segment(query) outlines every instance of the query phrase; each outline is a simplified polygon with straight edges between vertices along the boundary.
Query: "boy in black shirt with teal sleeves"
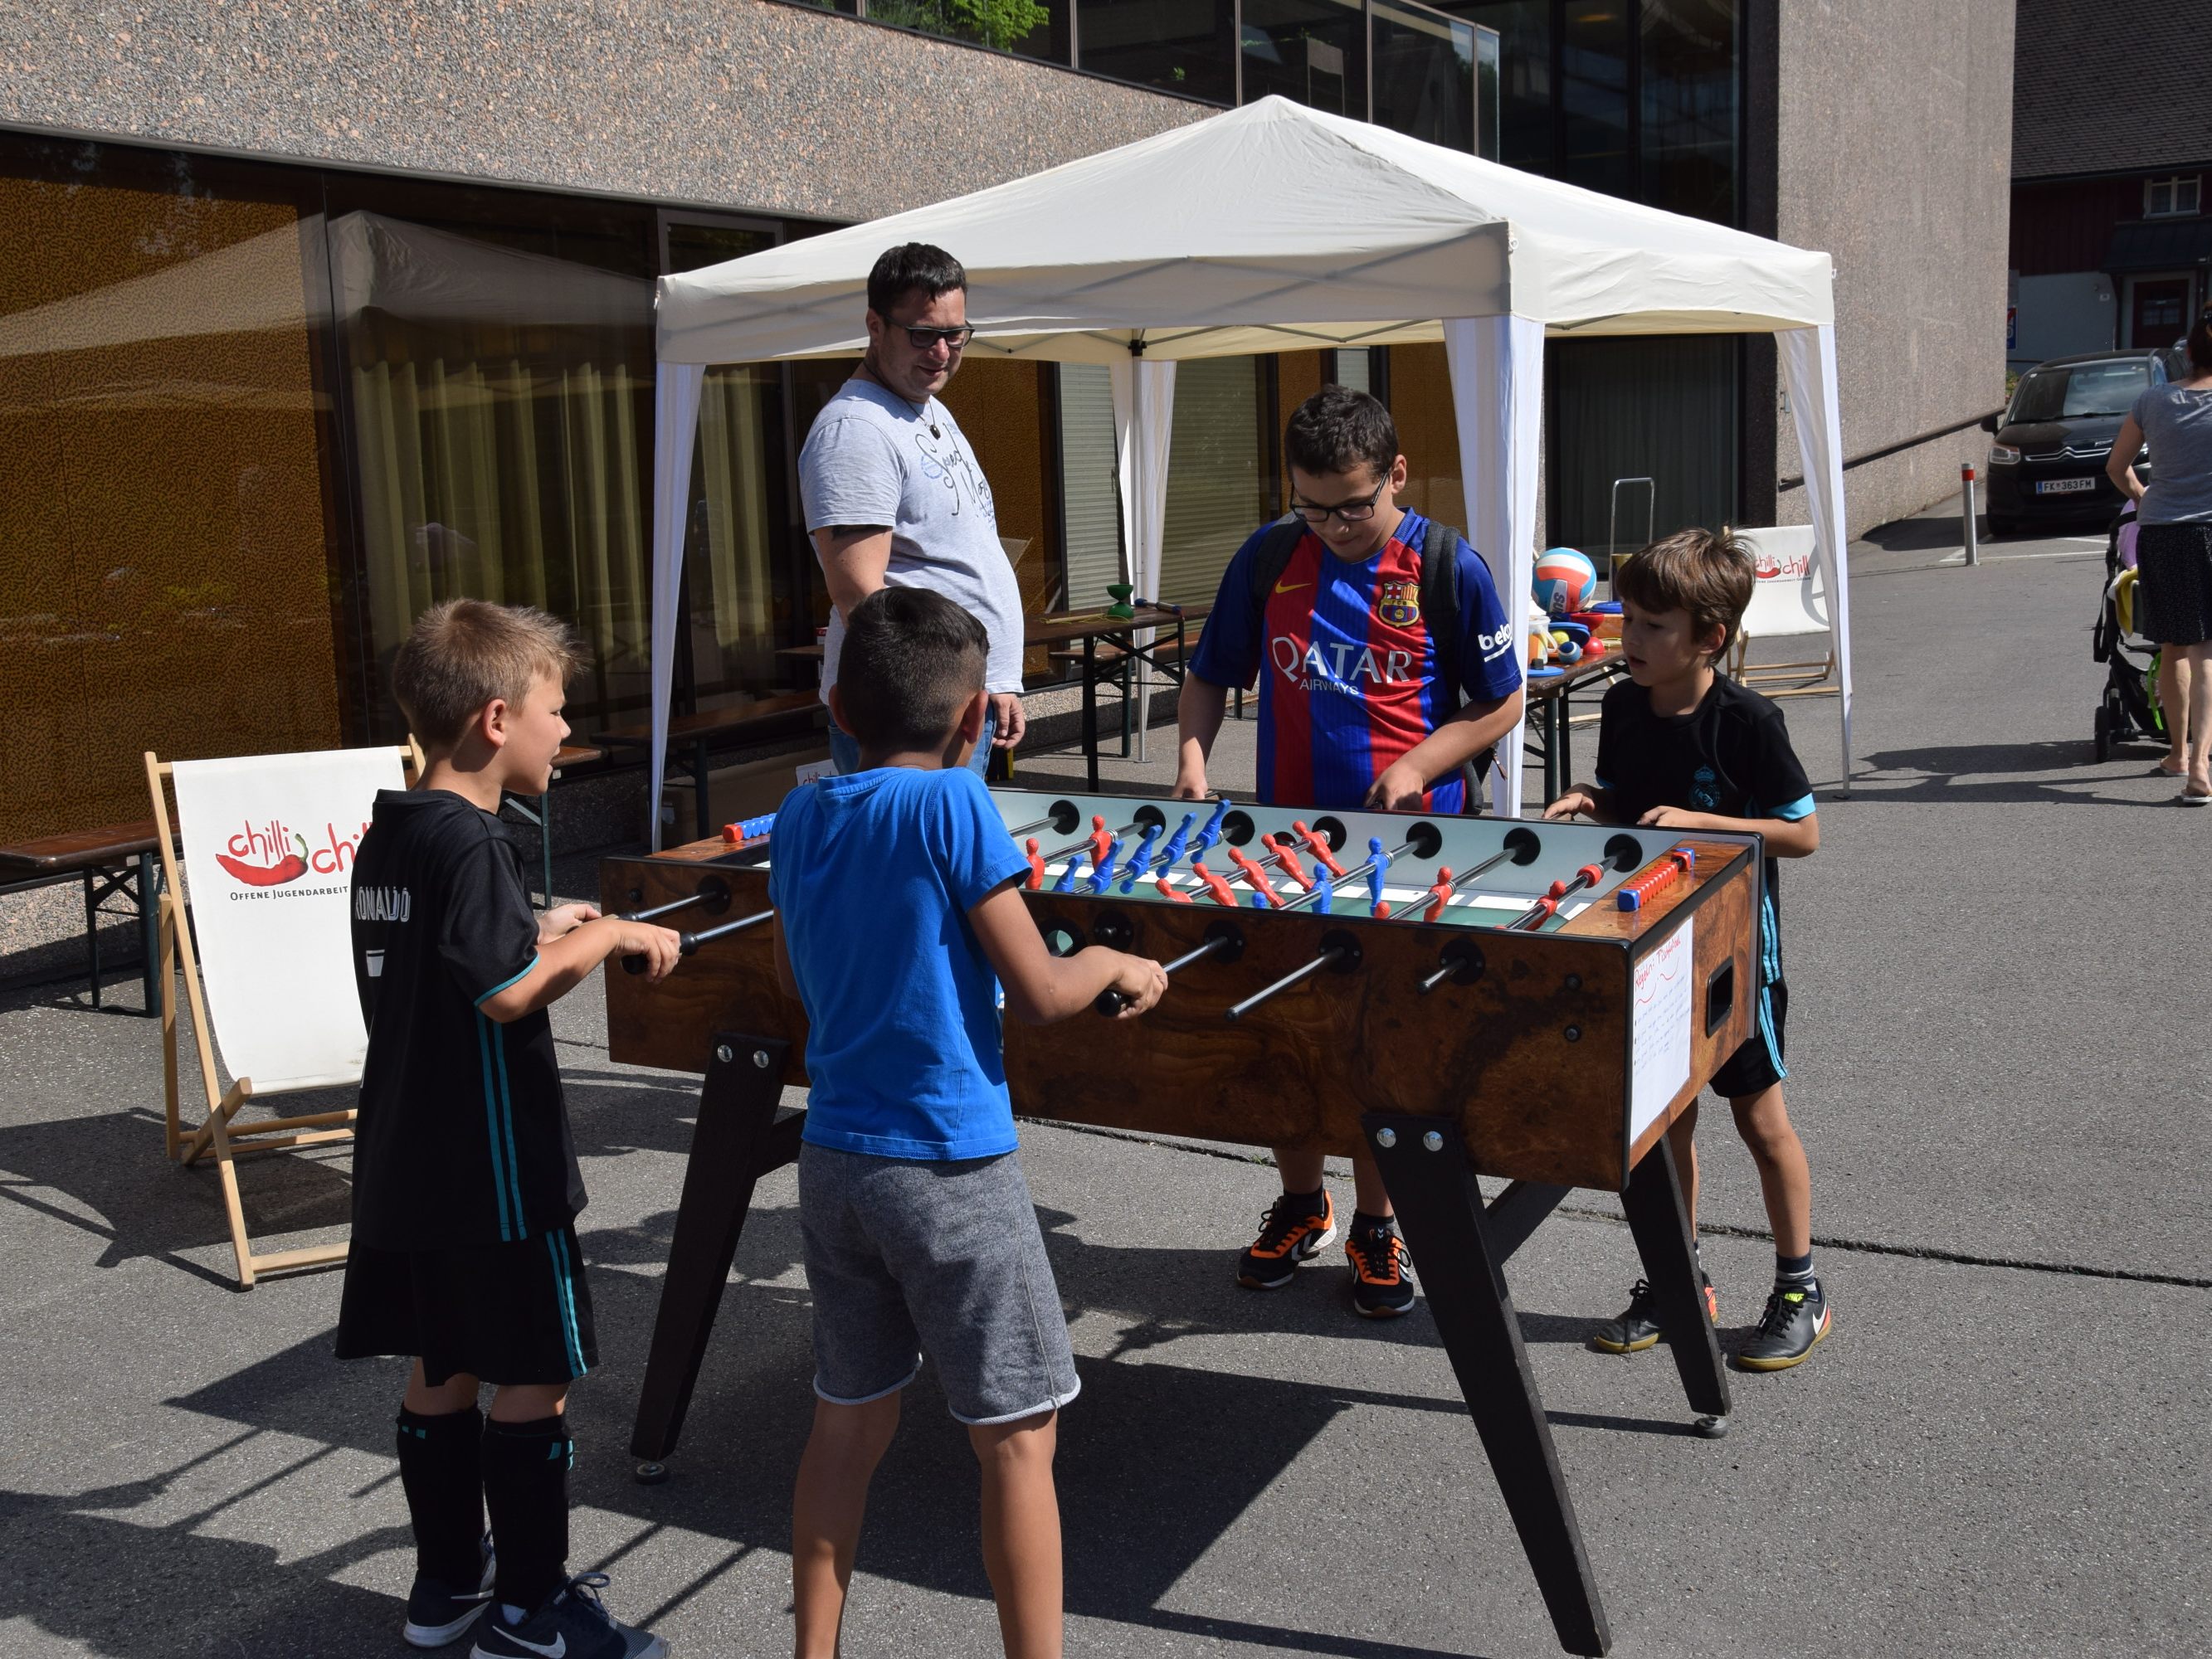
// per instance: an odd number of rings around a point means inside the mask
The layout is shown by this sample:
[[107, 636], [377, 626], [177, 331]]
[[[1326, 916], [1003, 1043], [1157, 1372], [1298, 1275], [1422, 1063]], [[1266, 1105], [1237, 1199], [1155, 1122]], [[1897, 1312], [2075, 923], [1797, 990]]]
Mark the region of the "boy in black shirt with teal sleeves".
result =
[[[1775, 704], [1714, 671], [1751, 599], [1757, 576], [1749, 548], [1735, 538], [1690, 528], [1646, 548], [1621, 567], [1615, 583], [1624, 610], [1623, 650], [1631, 680], [1611, 687], [1603, 700], [1595, 784], [1574, 786], [1547, 808], [1547, 819], [1583, 813], [1611, 823], [1761, 835], [1767, 852], [1759, 926], [1759, 984], [1754, 1033], [1712, 1078], [1712, 1090], [1729, 1100], [1736, 1124], [1756, 1162], [1777, 1253], [1777, 1280], [1757, 1331], [1734, 1357], [1745, 1370], [1775, 1370], [1799, 1364], [1832, 1329], [1832, 1315], [1812, 1266], [1809, 1166], [1784, 1102], [1784, 1030], [1788, 1003], [1779, 940], [1777, 857], [1808, 857], [1820, 844], [1813, 794]], [[1639, 1280], [1627, 1309], [1593, 1339], [1600, 1348], [1624, 1353], [1653, 1346], [1662, 1334], [1649, 1287]], [[1695, 1100], [1669, 1130], [1694, 1233], [1698, 1187]], [[1708, 1312], [1717, 1315], [1717, 1297], [1705, 1280]]]
[[[678, 959], [676, 933], [599, 915], [586, 903], [532, 911], [518, 852], [495, 817], [503, 791], [541, 794], [568, 727], [562, 717], [564, 681], [580, 662], [566, 629], [543, 612], [462, 599], [434, 607], [419, 619], [395, 660], [394, 693], [428, 760], [416, 790], [380, 792], [353, 866], [355, 970], [368, 1037], [356, 1133], [353, 1226], [336, 1344], [337, 1357], [406, 1356], [414, 1361], [398, 1421], [398, 1458], [418, 1554], [403, 1636], [416, 1647], [441, 1646], [475, 1629], [474, 1659], [655, 1659], [665, 1644], [612, 1620], [599, 1601], [605, 1574], [568, 1577], [566, 1389], [596, 1361], [592, 1310], [573, 1222], [585, 1203], [546, 1008], [613, 954], [642, 954], [658, 979]], [[477, 1407], [483, 1382], [495, 1387], [489, 1421]]]

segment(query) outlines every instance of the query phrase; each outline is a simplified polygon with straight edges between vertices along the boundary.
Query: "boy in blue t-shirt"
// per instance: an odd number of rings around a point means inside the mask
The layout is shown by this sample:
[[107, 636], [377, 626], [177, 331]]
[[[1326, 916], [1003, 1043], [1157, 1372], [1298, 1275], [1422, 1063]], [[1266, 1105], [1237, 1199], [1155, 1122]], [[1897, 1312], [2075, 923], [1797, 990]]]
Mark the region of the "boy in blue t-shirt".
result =
[[794, 1491], [793, 1559], [798, 1655], [833, 1659], [871, 1477], [896, 1427], [901, 1391], [928, 1356], [981, 1464], [983, 1551], [1008, 1655], [1050, 1659], [1062, 1646], [1060, 1525], [1052, 1472], [1057, 1411], [1079, 1391], [1057, 1291], [1021, 1170], [1000, 1047], [998, 990], [1017, 1019], [1042, 1024], [1082, 1012], [1109, 988], [1126, 998], [1123, 1018], [1151, 1008], [1167, 986], [1158, 963], [1094, 945], [1065, 959], [1051, 956], [1017, 888], [1029, 867], [981, 780], [964, 768], [986, 726], [988, 637], [979, 620], [941, 595], [918, 587], [885, 586], [850, 612], [830, 712], [858, 744], [863, 769], [800, 786], [778, 812], [769, 892], [779, 913], [778, 967], [786, 991], [805, 1006], [811, 1092], [798, 1173], [805, 1267], [814, 1303], [817, 1414]]
[[[1182, 686], [1176, 795], [1194, 800], [1208, 797], [1207, 762], [1224, 717], [1228, 686], [1259, 684], [1257, 794], [1261, 803], [1317, 808], [1461, 811], [1468, 807], [1462, 770], [1516, 727], [1523, 702], [1516, 641], [1481, 557], [1456, 536], [1448, 573], [1425, 568], [1433, 527], [1395, 502], [1407, 474], [1389, 412], [1370, 395], [1331, 385], [1299, 406], [1285, 428], [1285, 450], [1302, 535], [1263, 526], [1232, 557]], [[1275, 1148], [1283, 1190], [1237, 1263], [1238, 1283], [1255, 1290], [1279, 1287], [1337, 1236], [1320, 1152]], [[1406, 1255], [1376, 1164], [1364, 1150], [1353, 1156], [1356, 1212], [1346, 1240], [1355, 1311], [1370, 1318], [1404, 1314], [1413, 1304]], [[1431, 619], [1422, 600], [1449, 595], [1456, 614]]]

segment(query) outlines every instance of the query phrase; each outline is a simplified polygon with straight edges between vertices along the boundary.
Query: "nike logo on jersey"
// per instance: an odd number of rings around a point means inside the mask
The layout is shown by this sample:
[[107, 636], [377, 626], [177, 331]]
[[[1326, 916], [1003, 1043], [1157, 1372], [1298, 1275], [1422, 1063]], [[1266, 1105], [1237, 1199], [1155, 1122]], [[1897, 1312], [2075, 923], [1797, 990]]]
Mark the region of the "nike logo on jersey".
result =
[[1273, 591], [1273, 594], [1280, 595], [1304, 588], [1312, 586], [1311, 583], [1288, 584], [1279, 580]]

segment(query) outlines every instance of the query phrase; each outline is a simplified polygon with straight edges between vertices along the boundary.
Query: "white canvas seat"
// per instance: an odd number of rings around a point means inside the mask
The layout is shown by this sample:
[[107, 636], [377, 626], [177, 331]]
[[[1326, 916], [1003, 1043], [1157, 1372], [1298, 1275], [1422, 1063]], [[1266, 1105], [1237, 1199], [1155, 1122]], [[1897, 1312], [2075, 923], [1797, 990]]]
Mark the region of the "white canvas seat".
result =
[[[416, 752], [392, 747], [169, 763], [144, 755], [165, 883], [158, 913], [160, 964], [164, 984], [181, 970], [207, 1115], [188, 1131], [181, 1118], [176, 995], [165, 995], [161, 1017], [168, 1156], [189, 1166], [213, 1152], [242, 1289], [268, 1272], [328, 1265], [345, 1259], [345, 1243], [257, 1254], [248, 1234], [234, 1164], [239, 1157], [351, 1139], [354, 1108], [235, 1123], [249, 1098], [360, 1082], [367, 1042], [350, 959], [350, 861], [380, 788], [402, 788]], [[217, 1043], [234, 1080], [222, 1088], [217, 1069]], [[185, 854], [179, 880], [179, 831]]]
[[[1728, 671], [1731, 677], [1770, 697], [1841, 695], [1828, 600], [1810, 525], [1738, 530], [1735, 532], [1752, 546], [1759, 574], [1752, 599], [1729, 651]], [[1762, 640], [1813, 635], [1826, 636], [1832, 642], [1823, 658], [1747, 665], [1749, 651]]]

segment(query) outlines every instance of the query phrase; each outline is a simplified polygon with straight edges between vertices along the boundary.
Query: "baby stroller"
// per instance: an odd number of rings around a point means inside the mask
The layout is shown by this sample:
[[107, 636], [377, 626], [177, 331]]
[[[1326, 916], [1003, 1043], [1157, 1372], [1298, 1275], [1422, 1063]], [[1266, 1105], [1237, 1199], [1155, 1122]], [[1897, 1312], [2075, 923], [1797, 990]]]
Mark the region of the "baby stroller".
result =
[[2108, 538], [2101, 602], [2093, 629], [2093, 659], [2107, 666], [2106, 681], [2094, 720], [2095, 760], [2108, 761], [2118, 744], [2136, 741], [2166, 743], [2167, 735], [2155, 692], [2160, 647], [2136, 629], [2138, 600], [2135, 551], [2136, 505], [2130, 501], [2112, 523]]

